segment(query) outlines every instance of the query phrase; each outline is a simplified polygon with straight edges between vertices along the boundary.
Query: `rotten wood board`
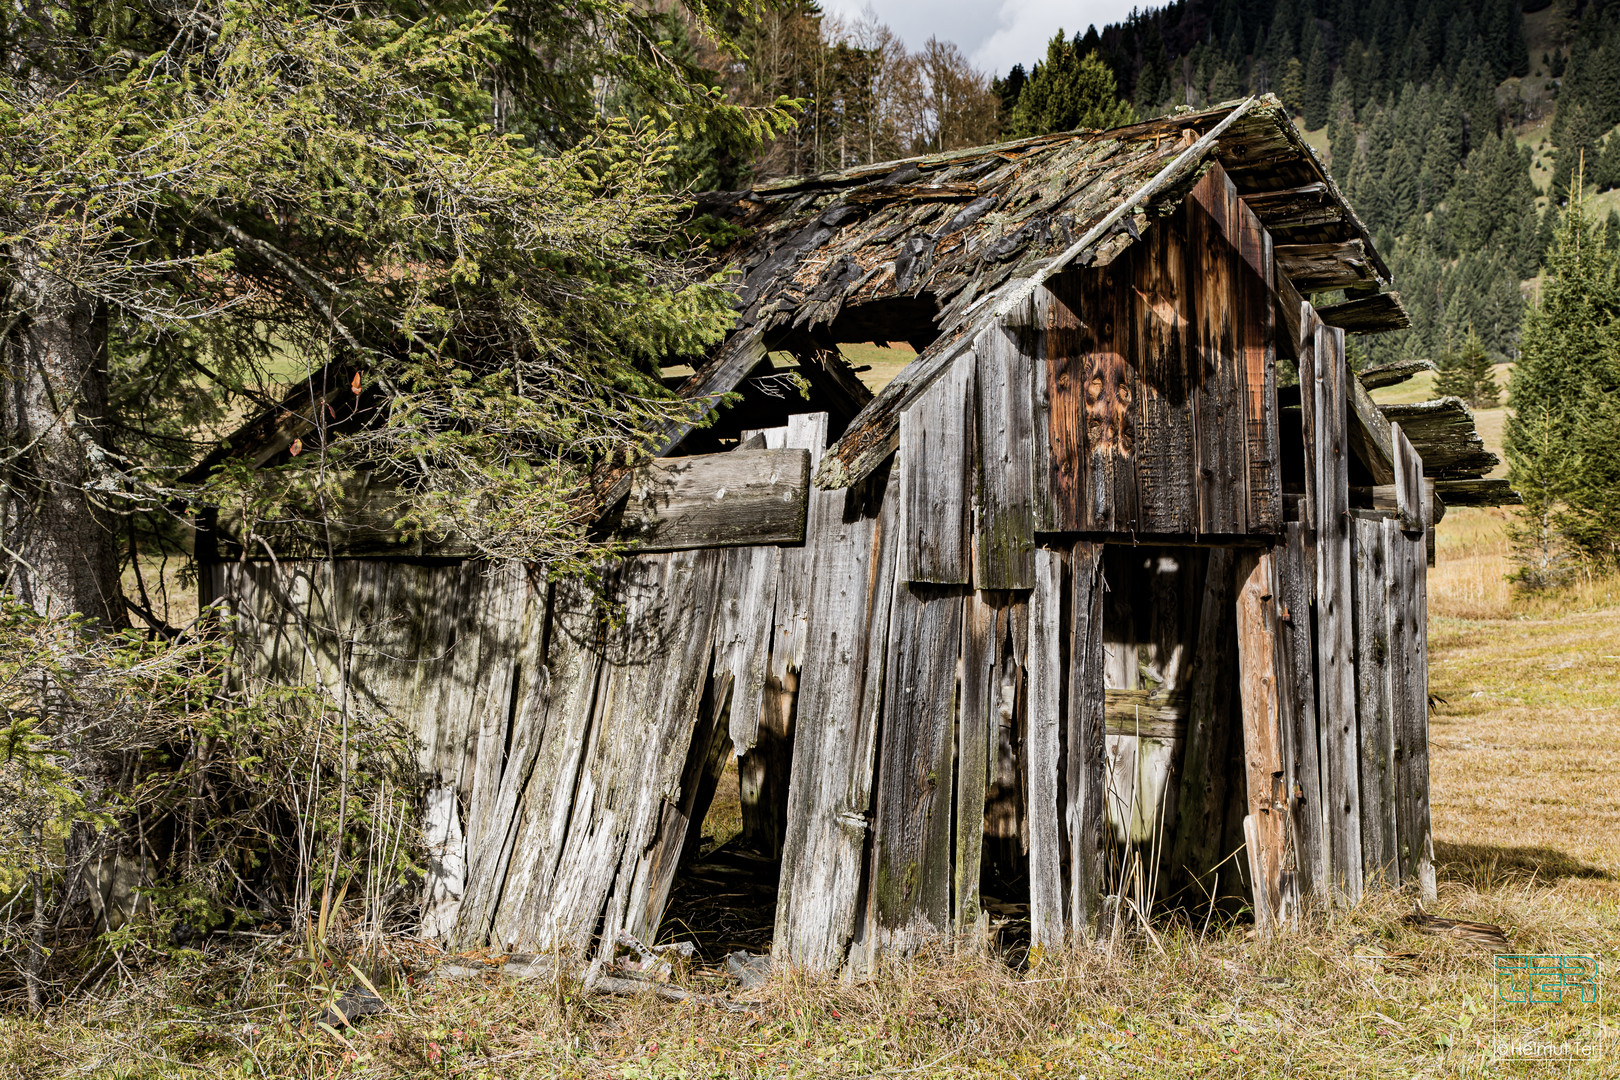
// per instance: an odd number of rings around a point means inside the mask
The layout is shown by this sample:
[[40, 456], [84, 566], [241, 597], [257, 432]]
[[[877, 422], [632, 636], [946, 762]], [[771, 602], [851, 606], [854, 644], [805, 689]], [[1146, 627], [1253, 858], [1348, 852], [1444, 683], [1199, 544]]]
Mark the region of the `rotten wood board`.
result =
[[1351, 523], [1348, 486], [1350, 450], [1347, 441], [1349, 372], [1344, 362], [1343, 331], [1320, 324], [1315, 330], [1314, 367], [1314, 422], [1307, 455], [1314, 455], [1315, 471], [1318, 636], [1317, 646], [1320, 752], [1327, 808], [1329, 870], [1336, 897], [1352, 905], [1359, 901], [1363, 889], [1354, 654], [1353, 592], [1351, 556]]
[[1243, 719], [1245, 771], [1247, 789], [1245, 830], [1250, 849], [1256, 919], [1262, 933], [1273, 933], [1280, 927], [1297, 924], [1299, 912], [1298, 877], [1289, 855], [1296, 849], [1288, 807], [1287, 776], [1283, 759], [1284, 734], [1279, 691], [1278, 593], [1276, 559], [1272, 551], [1239, 555], [1236, 574], [1240, 581], [1237, 600], [1238, 679]]
[[1024, 747], [1027, 758], [1025, 805], [1030, 899], [1031, 945], [1057, 949], [1067, 943], [1063, 873], [1063, 833], [1059, 803], [1060, 744], [1064, 736], [1062, 644], [1067, 630], [1061, 619], [1066, 560], [1062, 552], [1041, 548], [1034, 552], [1035, 585], [1029, 596], [1028, 693]]
[[894, 586], [896, 497], [884, 498], [877, 513], [864, 506], [860, 488], [828, 493], [813, 505], [806, 546], [809, 564], [808, 621], [799, 693], [773, 954], [788, 962], [813, 970], [833, 971], [841, 967], [857, 932], [857, 908], [862, 886], [889, 621]]
[[900, 418], [900, 441], [895, 464], [900, 504], [900, 524], [898, 533], [899, 581], [966, 585], [972, 581], [972, 495], [976, 481], [974, 443], [976, 422], [975, 369], [972, 357], [960, 357]]
[[1352, 535], [1357, 706], [1362, 858], [1365, 888], [1380, 883], [1392, 887], [1400, 885], [1396, 840], [1394, 773], [1394, 727], [1391, 666], [1395, 659], [1390, 652], [1389, 621], [1391, 606], [1400, 600], [1392, 594], [1385, 529], [1387, 520], [1381, 516], [1356, 515]]
[[1063, 748], [1066, 767], [1064, 790], [1068, 872], [1067, 922], [1069, 935], [1075, 942], [1091, 938], [1101, 911], [1105, 872], [1104, 825], [1107, 808], [1103, 624], [1103, 545], [1077, 542], [1069, 557], [1070, 603], [1068, 694], [1068, 714]]
[[797, 543], [803, 541], [810, 469], [808, 453], [798, 449], [763, 449], [659, 459], [634, 470], [629, 498], [621, 517], [619, 533], [643, 552], [768, 544]]
[[948, 935], [952, 927], [953, 810], [957, 677], [963, 630], [964, 597], [961, 587], [897, 583], [891, 609], [877, 776], [869, 899], [872, 948], [885, 954], [907, 954], [926, 938]]

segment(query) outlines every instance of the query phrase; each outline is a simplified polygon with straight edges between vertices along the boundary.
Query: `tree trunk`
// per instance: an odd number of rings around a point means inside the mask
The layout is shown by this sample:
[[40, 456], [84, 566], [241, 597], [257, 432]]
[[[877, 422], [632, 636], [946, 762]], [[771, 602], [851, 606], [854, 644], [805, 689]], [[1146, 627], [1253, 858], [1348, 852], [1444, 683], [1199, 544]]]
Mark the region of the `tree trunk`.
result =
[[31, 246], [11, 246], [10, 311], [18, 313], [4, 341], [6, 371], [0, 390], [5, 455], [0, 464], [0, 545], [4, 546], [0, 592], [10, 592], [45, 615], [79, 612], [108, 628], [128, 624], [119, 579], [119, 547], [111, 515], [96, 505], [86, 487], [94, 475], [91, 455], [108, 447], [105, 419], [108, 395], [105, 308], [47, 269]]

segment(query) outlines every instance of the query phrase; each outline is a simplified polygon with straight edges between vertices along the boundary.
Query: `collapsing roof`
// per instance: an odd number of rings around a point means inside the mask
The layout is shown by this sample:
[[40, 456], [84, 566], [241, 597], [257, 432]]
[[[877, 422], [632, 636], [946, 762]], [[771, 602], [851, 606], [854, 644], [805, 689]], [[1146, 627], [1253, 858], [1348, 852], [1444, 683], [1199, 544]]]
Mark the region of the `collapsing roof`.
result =
[[[1102, 132], [1072, 132], [768, 183], [750, 191], [707, 197], [699, 208], [743, 230], [727, 256], [740, 268], [738, 330], [680, 390], [685, 396], [715, 399], [739, 385], [782, 340], [805, 333], [833, 341], [908, 341], [921, 354], [862, 411], [831, 449], [816, 478], [822, 486], [843, 487], [865, 476], [895, 450], [898, 416], [974, 336], [969, 330], [1028, 303], [1039, 284], [1066, 266], [1105, 266], [1182, 201], [1204, 171], [1217, 161], [1273, 239], [1278, 270], [1300, 294], [1345, 289], [1349, 299], [1317, 309], [1323, 321], [1360, 334], [1400, 329], [1411, 324], [1368, 233], [1275, 97], [1267, 96]], [[1476, 453], [1444, 474], [1447, 481], [1477, 480], [1495, 464]], [[1408, 431], [1424, 460], [1457, 456]], [[1511, 493], [1475, 484], [1469, 501], [1499, 501]], [[1457, 423], [1428, 424], [1448, 442], [1459, 436]], [[679, 446], [686, 430], [667, 431], [662, 452]], [[1380, 417], [1360, 416], [1363, 425], [1383, 426]], [[1297, 326], [1297, 306], [1283, 316]]]

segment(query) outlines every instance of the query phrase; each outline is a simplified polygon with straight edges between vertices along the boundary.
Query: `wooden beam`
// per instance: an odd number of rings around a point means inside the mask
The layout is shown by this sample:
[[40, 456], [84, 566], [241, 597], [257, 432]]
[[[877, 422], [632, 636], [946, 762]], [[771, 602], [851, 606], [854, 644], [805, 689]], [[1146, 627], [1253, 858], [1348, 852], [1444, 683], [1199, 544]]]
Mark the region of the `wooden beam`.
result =
[[1377, 484], [1389, 484], [1395, 481], [1394, 458], [1394, 446], [1388, 421], [1357, 378], [1347, 370], [1346, 375], [1352, 422], [1348, 430], [1354, 450]]
[[1510, 480], [1499, 478], [1484, 479], [1433, 480], [1436, 494], [1448, 505], [1465, 506], [1497, 506], [1522, 504], [1522, 498], [1510, 485]]
[[660, 459], [635, 469], [628, 502], [621, 518], [620, 535], [637, 543], [640, 551], [656, 551], [803, 542], [809, 481], [809, 454], [802, 449], [764, 449]]
[[1276, 245], [1275, 254], [1279, 265], [1303, 294], [1342, 288], [1377, 281], [1376, 274], [1367, 256], [1367, 246], [1361, 239], [1340, 242]]
[[1422, 461], [1398, 424], [1391, 424], [1391, 432], [1394, 449], [1396, 509], [1402, 530], [1413, 535], [1421, 535], [1433, 526], [1433, 489], [1423, 476]]
[[1435, 365], [1428, 359], [1412, 359], [1363, 369], [1357, 374], [1363, 386], [1370, 391], [1402, 383], [1422, 373], [1436, 371]]
[[1288, 354], [1297, 358], [1301, 343], [1303, 299], [1279, 264], [1274, 272], [1275, 295], [1279, 332], [1279, 345], [1286, 341]]
[[1237, 598], [1238, 681], [1242, 706], [1245, 771], [1247, 787], [1245, 827], [1257, 926], [1264, 935], [1297, 921], [1299, 906], [1296, 876], [1285, 869], [1291, 837], [1282, 750], [1279, 697], [1277, 584], [1274, 555], [1268, 552], [1239, 555], [1237, 575], [1242, 583]]
[[1389, 421], [1398, 422], [1424, 461], [1426, 474], [1437, 479], [1478, 479], [1499, 465], [1498, 457], [1486, 448], [1477, 430], [1472, 410], [1458, 397], [1445, 397], [1423, 402], [1380, 406], [1380, 411]]
[[1391, 291], [1355, 298], [1320, 308], [1319, 313], [1325, 322], [1351, 333], [1379, 333], [1409, 328], [1412, 322], [1398, 293]]
[[1296, 228], [1338, 224], [1344, 220], [1344, 208], [1325, 183], [1317, 182], [1291, 188], [1246, 194], [1242, 197], [1270, 232]]
[[1314, 428], [1309, 438], [1314, 450], [1318, 636], [1317, 643], [1320, 755], [1324, 778], [1329, 864], [1335, 895], [1351, 904], [1358, 902], [1362, 893], [1362, 877], [1352, 602], [1348, 425], [1351, 376], [1344, 361], [1343, 331], [1319, 325], [1315, 333]]

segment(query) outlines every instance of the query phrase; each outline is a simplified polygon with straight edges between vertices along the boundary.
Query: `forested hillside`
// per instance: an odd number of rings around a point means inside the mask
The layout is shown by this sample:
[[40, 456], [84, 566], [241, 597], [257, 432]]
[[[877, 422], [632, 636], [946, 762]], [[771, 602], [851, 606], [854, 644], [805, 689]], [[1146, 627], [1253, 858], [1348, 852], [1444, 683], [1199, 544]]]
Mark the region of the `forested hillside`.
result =
[[1386, 362], [1405, 356], [1437, 358], [1462, 350], [1472, 331], [1495, 361], [1515, 357], [1525, 305], [1521, 282], [1538, 276], [1573, 174], [1583, 166], [1587, 186], [1601, 192], [1620, 186], [1620, 137], [1608, 134], [1620, 119], [1620, 4], [1604, 1], [1487, 0], [1402, 2], [1398, 0], [1184, 0], [1051, 44], [1044, 62], [995, 80], [1004, 118], [1017, 118], [1026, 94], [1046, 78], [1056, 56], [1099, 54], [1139, 116], [1269, 91], [1295, 107], [1335, 176], [1378, 239], [1413, 317], [1413, 330], [1356, 343], [1360, 362]]

